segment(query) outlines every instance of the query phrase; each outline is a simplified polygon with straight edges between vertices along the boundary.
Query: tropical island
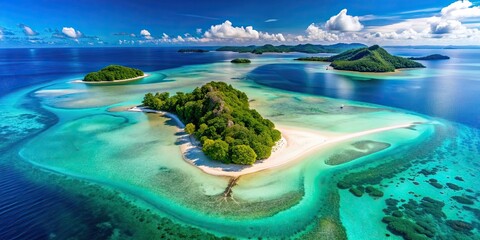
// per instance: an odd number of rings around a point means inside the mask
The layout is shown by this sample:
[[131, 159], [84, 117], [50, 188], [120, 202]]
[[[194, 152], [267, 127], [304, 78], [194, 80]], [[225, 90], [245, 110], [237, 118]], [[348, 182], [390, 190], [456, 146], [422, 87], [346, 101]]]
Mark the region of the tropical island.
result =
[[238, 58], [231, 60], [231, 63], [251, 63], [251, 60], [244, 58]]
[[179, 92], [171, 97], [168, 92], [154, 94], [150, 93], [146, 94], [142, 103], [152, 109], [174, 113], [186, 124], [185, 132], [194, 136], [202, 146], [202, 151], [213, 160], [228, 163], [250, 165], [261, 159], [265, 159], [269, 157], [276, 142], [281, 139], [281, 134], [270, 120], [263, 118], [255, 109], [250, 109], [247, 95], [227, 84], [222, 82], [210, 82], [199, 88], [195, 88], [191, 93]]
[[249, 45], [251, 46], [226, 46], [216, 49], [216, 51], [229, 51], [241, 53], [252, 53], [256, 54], [269, 53], [288, 53], [292, 52], [311, 53], [339, 53], [348, 50], [366, 47], [366, 45], [358, 43], [352, 43], [348, 44], [344, 43], [337, 43], [339, 44], [327, 45], [301, 44], [293, 46], [291, 45], [282, 45], [276, 46], [268, 44], [261, 46]]
[[370, 47], [349, 50], [334, 56], [328, 57], [306, 57], [294, 59], [301, 61], [314, 61], [331, 62], [330, 66], [337, 70], [342, 70], [364, 72], [393, 72], [397, 69], [408, 68], [424, 68], [425, 66], [419, 63], [409, 59], [391, 55], [384, 49], [377, 45], [374, 45]]
[[437, 54], [433, 54], [431, 55], [430, 55], [422, 57], [411, 57], [407, 59], [414, 60], [447, 60], [451, 58], [448, 56]]
[[179, 49], [178, 52], [181, 53], [204, 53], [209, 52], [208, 50], [200, 49]]
[[143, 71], [133, 68], [126, 67], [118, 65], [110, 65], [96, 72], [89, 73], [84, 77], [83, 82], [113, 82], [137, 80], [146, 76]]

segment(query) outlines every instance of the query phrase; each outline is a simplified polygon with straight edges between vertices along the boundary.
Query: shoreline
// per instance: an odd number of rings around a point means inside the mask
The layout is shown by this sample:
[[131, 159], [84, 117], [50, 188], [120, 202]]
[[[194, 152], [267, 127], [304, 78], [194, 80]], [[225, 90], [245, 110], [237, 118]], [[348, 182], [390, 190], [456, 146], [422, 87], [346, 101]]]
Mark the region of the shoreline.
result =
[[146, 73], [142, 76], [140, 76], [133, 78], [119, 80], [109, 81], [89, 81], [79, 80], [81, 79], [70, 81], [70, 83], [77, 83], [94, 84], [100, 84], [117, 83], [128, 82], [138, 80], [149, 76], [151, 75]]
[[[396, 129], [405, 128], [420, 124], [424, 124], [424, 122], [407, 122], [407, 123], [346, 134], [335, 136], [317, 131], [313, 131], [308, 129], [303, 129], [284, 126], [277, 126], [277, 128], [282, 134], [282, 139], [276, 143], [270, 157], [263, 160], [259, 160], [252, 165], [225, 164], [220, 162], [209, 159], [202, 151], [197, 140], [191, 135], [185, 133], [178, 137], [187, 140], [180, 147], [182, 158], [188, 163], [211, 175], [227, 177], [239, 177], [243, 175], [254, 173], [283, 166], [303, 159], [320, 150], [327, 145], [337, 143], [367, 135]], [[128, 111], [137, 112], [154, 113], [169, 117], [175, 120], [177, 124], [178, 132], [183, 132], [184, 125], [176, 115], [168, 112], [154, 110], [136, 106], [128, 109]]]

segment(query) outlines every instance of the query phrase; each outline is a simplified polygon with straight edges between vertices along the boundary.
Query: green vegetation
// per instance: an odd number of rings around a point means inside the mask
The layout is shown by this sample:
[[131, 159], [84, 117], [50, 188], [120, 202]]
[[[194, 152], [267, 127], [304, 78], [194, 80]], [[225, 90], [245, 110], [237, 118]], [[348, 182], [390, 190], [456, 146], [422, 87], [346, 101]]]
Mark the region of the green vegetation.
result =
[[407, 59], [414, 60], [446, 60], [450, 59], [450, 57], [443, 55], [437, 54], [434, 54], [430, 55], [422, 57], [411, 57]]
[[328, 57], [301, 57], [294, 60], [301, 61], [315, 61], [326, 62], [328, 61]]
[[192, 134], [201, 142], [203, 152], [212, 159], [226, 163], [249, 164], [253, 164], [256, 160], [268, 158], [276, 141], [280, 140], [281, 134], [270, 120], [263, 118], [256, 110], [250, 109], [247, 95], [244, 93], [223, 82], [210, 82], [199, 88], [194, 89], [193, 93], [186, 93], [178, 92], [175, 96], [170, 96], [168, 92], [154, 94], [148, 93], [144, 96], [143, 104], [153, 109], [171, 112], [176, 114], [184, 123], [188, 123], [185, 130], [187, 133]]
[[178, 52], [181, 53], [202, 53], [209, 52], [208, 50], [198, 49], [179, 49]]
[[346, 44], [344, 43], [338, 43], [340, 44], [328, 45], [324, 45], [302, 44], [294, 46], [288, 45], [284, 45], [274, 46], [270, 44], [267, 44], [263, 46], [257, 46], [253, 45], [247, 46], [227, 46], [219, 48], [215, 51], [230, 51], [242, 53], [252, 53], [256, 54], [269, 53], [287, 53], [291, 52], [314, 53], [339, 53], [347, 50], [366, 47], [365, 45], [357, 43]]
[[89, 73], [84, 77], [83, 81], [88, 81], [86, 82], [95, 81], [95, 82], [102, 81], [109, 81], [122, 80], [139, 77], [144, 75], [143, 71], [137, 69], [116, 65], [110, 65], [106, 67], [97, 72], [93, 72]]
[[334, 56], [327, 58], [327, 61], [332, 62], [330, 66], [338, 70], [344, 70], [364, 72], [392, 72], [396, 69], [405, 68], [423, 68], [423, 65], [414, 61], [404, 58], [390, 55], [386, 50], [376, 45], [370, 47], [350, 50]]
[[250, 63], [252, 62], [248, 59], [242, 58], [237, 58], [232, 60], [231, 59], [231, 63]]

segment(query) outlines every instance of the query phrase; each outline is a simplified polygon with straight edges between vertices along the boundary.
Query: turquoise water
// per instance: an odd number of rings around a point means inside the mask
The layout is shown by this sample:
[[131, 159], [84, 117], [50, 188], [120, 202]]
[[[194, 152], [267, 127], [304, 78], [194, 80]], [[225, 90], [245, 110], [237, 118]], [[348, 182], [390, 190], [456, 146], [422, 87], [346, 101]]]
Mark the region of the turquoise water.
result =
[[[428, 214], [410, 214], [403, 207], [404, 219], [428, 221], [435, 230], [435, 238], [478, 239], [479, 229], [478, 213], [480, 193], [478, 187], [480, 134], [478, 129], [436, 118], [385, 106], [283, 90], [259, 84], [247, 76], [256, 69], [273, 64], [297, 65], [288, 57], [282, 58], [265, 56], [246, 66], [231, 65], [228, 61], [191, 65], [151, 72], [151, 77], [128, 84], [100, 86], [92, 86], [71, 82], [76, 77], [59, 79], [13, 92], [1, 98], [3, 144], [16, 143], [12, 148], [5, 150], [5, 161], [34, 181], [53, 174], [51, 184], [64, 189], [65, 194], [73, 196], [93, 185], [99, 187], [88, 191], [89, 210], [93, 211], [104, 203], [107, 195], [111, 202], [106, 204], [116, 207], [106, 219], [84, 223], [87, 229], [108, 228], [104, 235], [125, 238], [173, 236], [180, 237], [177, 233], [193, 232], [189, 227], [196, 228], [194, 237], [203, 238], [202, 231], [218, 236], [239, 237], [338, 239], [380, 239], [385, 238], [402, 239], [388, 230], [382, 218], [389, 214], [385, 200], [390, 199], [407, 202], [412, 199], [418, 202], [427, 196], [445, 203], [442, 210], [446, 217], [436, 218]], [[139, 104], [145, 92], [164, 91], [189, 91], [211, 80], [227, 82], [247, 93], [254, 108], [278, 125], [317, 130], [329, 135], [336, 135], [411, 122], [426, 122], [411, 128], [403, 128], [370, 135], [328, 146], [316, 153], [285, 166], [241, 177], [234, 188], [232, 198], [224, 198], [223, 193], [229, 182], [228, 178], [208, 175], [182, 160], [174, 121], [155, 115], [124, 111], [127, 107]], [[348, 150], [362, 152], [355, 144], [363, 141], [389, 143], [389, 148], [370, 154], [366, 153], [343, 164], [331, 165], [324, 163], [336, 153]], [[355, 196], [348, 191], [337, 187], [338, 182], [349, 182], [354, 186], [374, 186], [384, 193], [383, 197]], [[473, 229], [461, 232], [448, 225], [446, 220], [462, 220], [471, 224]], [[474, 202], [470, 205], [459, 204], [451, 196], [465, 196]], [[61, 236], [77, 235], [66, 228], [47, 233]], [[433, 178], [443, 185], [442, 189], [435, 188], [428, 182]], [[462, 190], [454, 190], [446, 186], [447, 182], [460, 186]], [[174, 226], [168, 231], [156, 226]], [[409, 72], [413, 77], [426, 73]], [[31, 171], [31, 166], [42, 171]], [[131, 210], [140, 217], [131, 216]], [[347, 106], [343, 109], [338, 108], [342, 104]]]

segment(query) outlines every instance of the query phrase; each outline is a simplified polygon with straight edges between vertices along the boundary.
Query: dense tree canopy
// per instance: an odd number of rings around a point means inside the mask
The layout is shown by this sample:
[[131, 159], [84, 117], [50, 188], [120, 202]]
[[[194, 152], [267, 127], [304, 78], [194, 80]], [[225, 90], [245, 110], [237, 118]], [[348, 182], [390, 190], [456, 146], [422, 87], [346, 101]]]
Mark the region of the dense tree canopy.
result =
[[257, 160], [268, 158], [276, 141], [280, 140], [281, 136], [280, 132], [274, 128], [274, 124], [269, 120], [262, 117], [256, 110], [250, 109], [247, 95], [244, 93], [223, 82], [210, 82], [199, 88], [195, 88], [192, 93], [186, 93], [178, 92], [175, 96], [170, 96], [168, 92], [154, 94], [148, 93], [144, 96], [143, 104], [153, 109], [176, 113], [183, 122], [187, 124], [187, 131], [193, 134], [202, 144], [204, 153], [214, 160], [221, 161], [225, 163], [252, 164]]
[[238, 58], [231, 60], [231, 63], [251, 63], [251, 60], [243, 58]]
[[116, 65], [110, 65], [106, 67], [97, 72], [92, 72], [88, 74], [84, 77], [84, 81], [111, 81], [128, 79], [143, 76], [144, 74], [142, 70], [127, 67]]
[[423, 68], [424, 66], [417, 62], [401, 57], [394, 56], [390, 54], [384, 49], [377, 45], [370, 46], [372, 47], [350, 50], [337, 55], [327, 58], [327, 61], [331, 62], [332, 67], [339, 70], [346, 70], [364, 72], [392, 72], [396, 69], [405, 68]]

